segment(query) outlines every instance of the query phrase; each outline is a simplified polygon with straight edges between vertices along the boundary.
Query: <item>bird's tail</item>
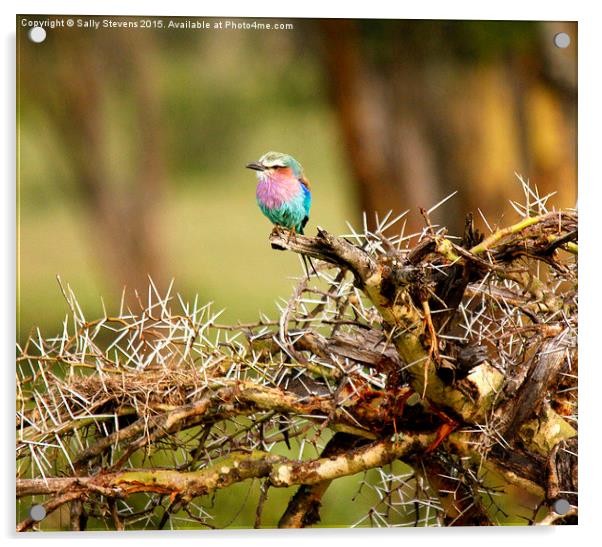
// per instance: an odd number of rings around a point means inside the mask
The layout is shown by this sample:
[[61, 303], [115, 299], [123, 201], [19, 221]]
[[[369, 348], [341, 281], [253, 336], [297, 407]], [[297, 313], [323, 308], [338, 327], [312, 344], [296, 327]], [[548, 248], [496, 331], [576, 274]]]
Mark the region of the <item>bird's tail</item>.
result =
[[315, 276], [319, 276], [311, 258], [305, 255], [301, 255], [301, 256], [303, 260], [305, 272], [308, 279], [312, 276], [311, 275], [309, 271], [309, 265]]
[[[305, 272], [308, 279], [311, 277], [308, 265], [312, 268], [311, 269], [316, 277], [318, 276], [317, 271], [310, 257], [305, 255], [301, 255], [304, 265]], [[307, 215], [302, 222], [302, 223], [294, 228], [294, 233], [301, 234], [299, 235], [304, 235], [304, 228], [309, 218]]]

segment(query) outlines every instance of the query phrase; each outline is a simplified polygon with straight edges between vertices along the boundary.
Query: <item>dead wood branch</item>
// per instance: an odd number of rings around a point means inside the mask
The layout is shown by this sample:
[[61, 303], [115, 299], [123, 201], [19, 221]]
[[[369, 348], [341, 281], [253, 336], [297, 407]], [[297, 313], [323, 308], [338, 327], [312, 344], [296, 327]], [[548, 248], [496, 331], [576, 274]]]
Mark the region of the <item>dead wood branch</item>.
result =
[[[46, 337], [34, 332], [17, 356], [17, 499], [42, 496], [48, 513], [69, 503], [71, 527], [81, 529], [99, 517], [116, 529], [131, 529], [144, 519], [148, 527], [176, 526], [179, 518], [211, 527], [211, 497], [235, 484], [252, 479], [262, 480], [254, 523], [260, 524], [268, 489], [299, 486], [280, 519], [280, 527], [308, 526], [318, 522], [322, 496], [336, 479], [372, 470], [381, 482], [358, 478], [361, 487], [375, 491], [379, 500], [358, 523], [418, 525], [495, 524], [505, 517], [494, 502], [496, 493], [488, 483], [489, 473], [502, 478], [542, 505], [566, 496], [577, 506], [576, 405], [577, 369], [577, 212], [546, 211], [542, 197], [535, 215], [483, 238], [468, 219], [463, 238], [453, 238], [431, 224], [418, 236], [383, 236], [399, 218], [378, 220], [379, 229], [338, 237], [320, 229], [314, 238], [274, 229], [269, 239], [274, 247], [309, 256], [319, 263], [311, 280], [305, 274], [276, 320], [263, 317], [255, 324], [221, 325], [212, 306], [185, 302], [169, 290], [162, 295], [151, 282], [147, 303], [100, 318], [87, 319], [68, 285], [62, 288], [72, 315], [61, 336]], [[17, 529], [43, 528], [22, 515]]]

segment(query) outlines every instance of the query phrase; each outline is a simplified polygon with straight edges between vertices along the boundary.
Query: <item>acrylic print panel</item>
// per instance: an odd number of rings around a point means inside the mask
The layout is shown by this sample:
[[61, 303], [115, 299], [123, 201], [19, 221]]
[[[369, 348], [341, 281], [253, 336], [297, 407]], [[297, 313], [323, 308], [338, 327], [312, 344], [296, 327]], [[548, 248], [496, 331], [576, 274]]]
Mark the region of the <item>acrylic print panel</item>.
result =
[[577, 523], [577, 307], [576, 110], [577, 23], [566, 22], [268, 19], [21, 15], [17, 17], [18, 143], [18, 294], [16, 476], [17, 529], [21, 531], [318, 527], [372, 527], [564, 524]]

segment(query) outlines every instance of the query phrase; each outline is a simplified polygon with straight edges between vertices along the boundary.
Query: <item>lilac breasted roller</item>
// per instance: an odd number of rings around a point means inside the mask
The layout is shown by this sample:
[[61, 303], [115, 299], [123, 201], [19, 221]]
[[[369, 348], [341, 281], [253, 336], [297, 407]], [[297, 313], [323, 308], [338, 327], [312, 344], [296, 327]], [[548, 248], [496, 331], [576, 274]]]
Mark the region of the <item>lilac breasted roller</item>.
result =
[[258, 184], [256, 190], [257, 203], [264, 214], [273, 224], [284, 227], [295, 233], [303, 234], [304, 227], [308, 222], [311, 204], [311, 195], [310, 184], [304, 174], [301, 164], [290, 155], [271, 151], [263, 155], [257, 162], [249, 163], [246, 167], [257, 171]]

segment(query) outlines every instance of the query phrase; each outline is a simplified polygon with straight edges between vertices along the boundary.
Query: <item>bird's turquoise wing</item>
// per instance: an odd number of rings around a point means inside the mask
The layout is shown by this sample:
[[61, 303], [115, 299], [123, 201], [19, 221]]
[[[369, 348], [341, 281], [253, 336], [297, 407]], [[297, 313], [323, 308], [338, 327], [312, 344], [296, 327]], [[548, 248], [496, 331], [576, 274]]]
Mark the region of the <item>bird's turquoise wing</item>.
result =
[[303, 207], [305, 215], [299, 226], [297, 226], [296, 231], [301, 234], [305, 233], [304, 232], [304, 228], [308, 221], [311, 207], [311, 192], [309, 188], [305, 183], [305, 180], [301, 179], [301, 186], [303, 193]]

